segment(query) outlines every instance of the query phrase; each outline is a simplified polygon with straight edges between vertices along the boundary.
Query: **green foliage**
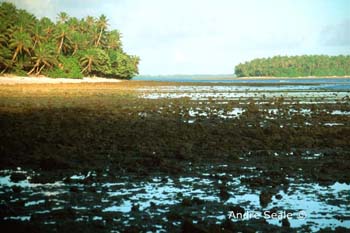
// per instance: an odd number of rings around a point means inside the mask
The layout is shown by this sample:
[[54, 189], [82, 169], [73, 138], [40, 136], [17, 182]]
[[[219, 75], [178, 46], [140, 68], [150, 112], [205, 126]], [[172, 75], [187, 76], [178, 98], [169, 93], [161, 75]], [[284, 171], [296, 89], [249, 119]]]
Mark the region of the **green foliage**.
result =
[[89, 49], [78, 52], [77, 56], [79, 57], [79, 61], [82, 68], [82, 72], [87, 75], [109, 75], [111, 71], [111, 68], [110, 59], [108, 55], [104, 50], [97, 48], [93, 48]]
[[59, 64], [59, 65], [54, 68], [50, 70], [46, 73], [49, 77], [58, 78], [66, 78], [79, 79], [83, 78], [83, 74], [82, 74], [78, 59], [77, 57], [73, 56], [68, 57], [62, 56], [60, 56], [58, 60]]
[[246, 63], [237, 65], [235, 68], [235, 72], [236, 76], [241, 77], [265, 76], [284, 77], [291, 77], [314, 76], [343, 76], [350, 75], [350, 56], [342, 56], [344, 55], [337, 56], [315, 55], [303, 56], [276, 56], [271, 58], [267, 58], [255, 59]]
[[12, 65], [11, 58], [11, 52], [9, 48], [5, 47], [0, 45], [0, 72], [4, 72]]
[[[118, 30], [108, 30], [108, 19], [102, 14], [98, 19], [90, 16], [83, 19], [71, 17], [66, 13], [62, 12], [58, 14], [56, 24], [46, 17], [38, 19], [33, 15], [24, 10], [16, 9], [15, 4], [4, 2], [0, 4], [0, 72], [15, 72], [24, 75], [25, 73], [38, 75], [43, 74], [55, 77], [80, 78], [84, 75], [97, 75], [102, 77], [123, 78], [129, 79], [133, 76], [137, 74], [138, 57], [126, 54], [123, 50], [121, 40], [121, 36]], [[116, 57], [110, 58], [114, 54], [120, 54]]]
[[131, 56], [126, 54], [125, 53], [113, 50], [109, 50], [109, 54], [111, 65], [111, 71], [110, 76], [115, 77], [122, 79], [130, 79], [134, 76], [138, 74], [138, 68], [139, 58], [135, 56]]
[[25, 77], [27, 76], [27, 71], [26, 73], [23, 69], [15, 67], [14, 66], [13, 72], [16, 76]]
[[34, 55], [31, 58], [33, 64], [33, 68], [27, 73], [30, 74], [34, 73], [37, 75], [45, 68], [51, 68], [59, 63], [58, 62], [55, 52], [55, 47], [51, 44], [43, 44], [43, 45], [36, 47], [34, 51]]

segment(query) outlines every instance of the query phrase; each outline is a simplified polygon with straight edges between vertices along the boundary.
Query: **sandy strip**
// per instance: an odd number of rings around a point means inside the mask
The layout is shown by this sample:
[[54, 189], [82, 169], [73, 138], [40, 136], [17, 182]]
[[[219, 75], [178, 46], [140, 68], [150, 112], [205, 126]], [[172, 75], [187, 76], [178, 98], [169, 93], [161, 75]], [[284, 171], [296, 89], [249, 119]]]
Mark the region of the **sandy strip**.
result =
[[105, 82], [111, 83], [122, 82], [123, 80], [116, 79], [112, 79], [97, 77], [85, 77], [82, 79], [75, 79], [59, 78], [37, 77], [29, 77], [9, 76], [0, 76], [0, 85], [4, 85], [25, 84], [50, 84], [71, 83], [107, 83]]

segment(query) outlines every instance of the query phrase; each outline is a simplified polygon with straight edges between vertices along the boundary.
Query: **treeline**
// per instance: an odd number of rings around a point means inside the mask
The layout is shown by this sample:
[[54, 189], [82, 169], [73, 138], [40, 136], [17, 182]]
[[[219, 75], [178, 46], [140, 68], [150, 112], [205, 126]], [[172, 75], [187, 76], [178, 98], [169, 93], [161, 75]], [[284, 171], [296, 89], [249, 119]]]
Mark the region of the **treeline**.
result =
[[25, 10], [18, 9], [11, 3], [3, 2], [0, 6], [0, 73], [13, 73], [19, 75], [38, 75], [42, 74], [51, 77], [80, 78], [93, 75], [112, 78], [129, 79], [138, 74], [138, 69], [139, 57], [126, 54], [122, 48], [121, 35], [118, 30], [109, 30], [107, 17], [102, 15], [98, 18], [88, 16], [82, 19], [74, 17], [70, 17], [64, 12], [60, 12], [55, 23], [46, 17], [39, 19]]
[[345, 76], [350, 75], [350, 56], [342, 56], [344, 55], [337, 56], [315, 55], [305, 55], [301, 56], [277, 56], [270, 58], [264, 58], [256, 59], [240, 64], [235, 67], [235, 75], [239, 77], [263, 76], [284, 77], [291, 77], [314, 76]]

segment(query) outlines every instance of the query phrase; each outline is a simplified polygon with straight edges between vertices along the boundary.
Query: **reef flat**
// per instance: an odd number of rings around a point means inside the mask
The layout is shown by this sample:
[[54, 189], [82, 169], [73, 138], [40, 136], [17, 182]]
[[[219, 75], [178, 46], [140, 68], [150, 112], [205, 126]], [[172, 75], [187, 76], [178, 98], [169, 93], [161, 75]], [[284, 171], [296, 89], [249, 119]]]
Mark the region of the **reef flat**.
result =
[[[350, 182], [350, 105], [349, 92], [346, 87], [335, 89], [323, 84], [307, 83], [228, 83], [222, 84], [126, 81], [118, 83], [39, 84], [0, 85], [0, 165], [1, 227], [19, 231], [35, 232], [62, 231], [78, 228], [86, 232], [135, 231], [222, 232], [255, 231], [280, 232], [345, 230], [349, 228]], [[254, 218], [234, 218], [238, 213], [255, 213]], [[276, 219], [266, 217], [272, 214], [276, 212]], [[290, 218], [277, 214], [290, 213]], [[306, 214], [305, 218], [300, 218], [300, 213]]]

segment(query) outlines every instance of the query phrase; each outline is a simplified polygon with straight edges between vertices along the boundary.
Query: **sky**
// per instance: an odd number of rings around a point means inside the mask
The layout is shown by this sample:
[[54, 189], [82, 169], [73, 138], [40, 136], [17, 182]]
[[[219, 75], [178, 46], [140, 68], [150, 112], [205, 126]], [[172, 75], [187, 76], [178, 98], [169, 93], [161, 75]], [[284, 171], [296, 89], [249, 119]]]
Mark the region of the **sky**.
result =
[[106, 14], [111, 29], [117, 29], [121, 32], [124, 49], [127, 53], [137, 55], [141, 58], [139, 69], [141, 74], [145, 75], [192, 74], [233, 74], [235, 65], [259, 57], [270, 57], [276, 55], [301, 55], [305, 54], [350, 55], [350, 0], [10, 0], [19, 8], [25, 9], [39, 17], [46, 16], [54, 20], [59, 12], [65, 11], [71, 16], [80, 18], [89, 15], [97, 17], [102, 14]]

